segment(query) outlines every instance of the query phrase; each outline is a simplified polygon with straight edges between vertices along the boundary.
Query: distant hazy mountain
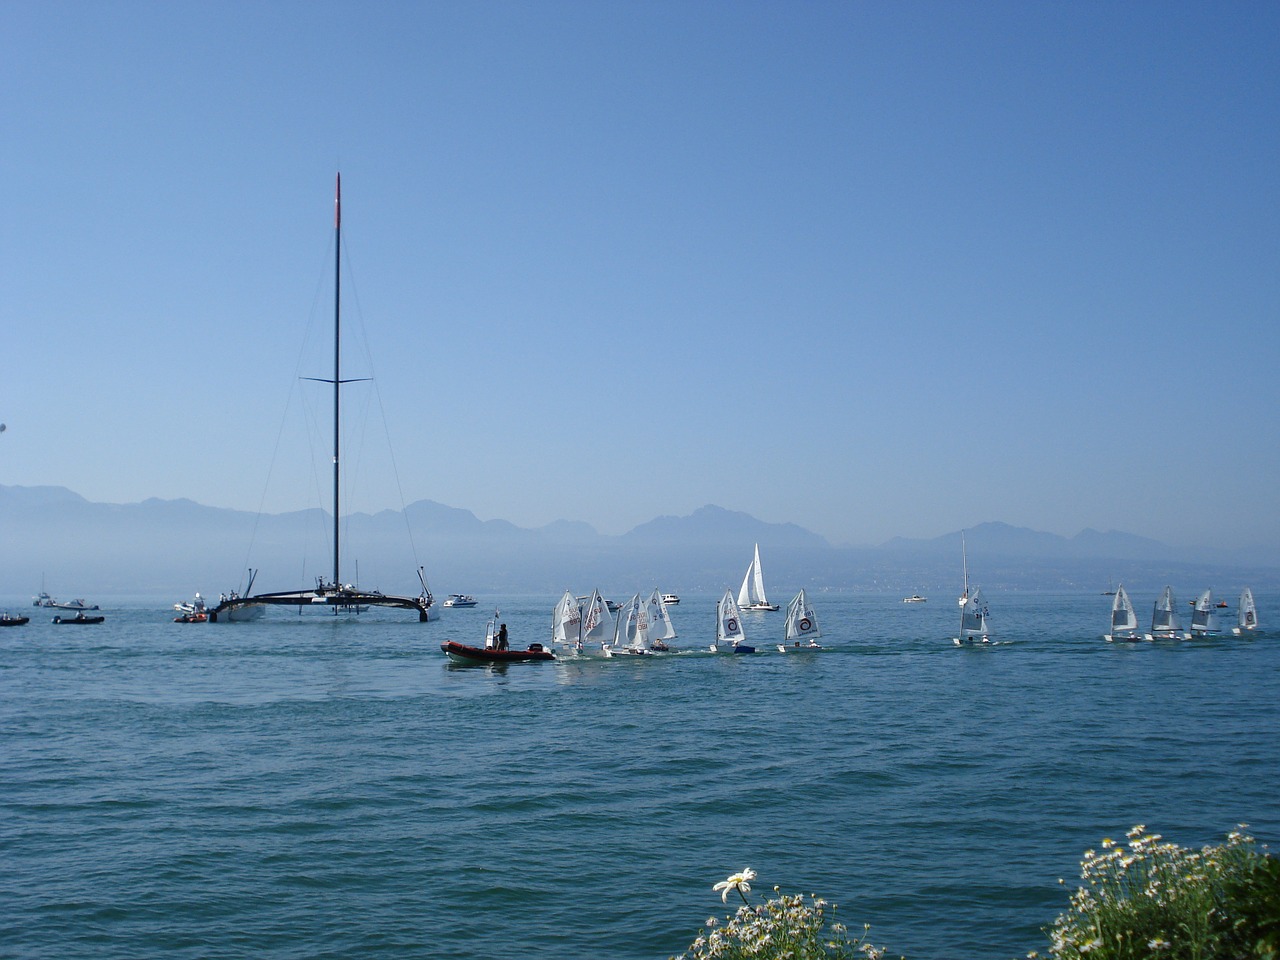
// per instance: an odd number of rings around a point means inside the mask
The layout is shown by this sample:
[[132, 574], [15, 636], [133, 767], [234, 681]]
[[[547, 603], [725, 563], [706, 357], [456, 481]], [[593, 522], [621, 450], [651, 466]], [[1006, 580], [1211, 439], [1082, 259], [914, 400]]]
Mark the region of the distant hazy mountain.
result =
[[[584, 594], [596, 586], [616, 597], [654, 588], [709, 595], [739, 586], [756, 542], [760, 544], [769, 594], [783, 603], [797, 588], [955, 593], [961, 577], [959, 530], [928, 540], [895, 539], [875, 548], [835, 548], [820, 536], [793, 524], [768, 522], [709, 504], [684, 517], [660, 516], [620, 536], [601, 535], [587, 523], [564, 520], [531, 530], [503, 520], [480, 521], [472, 512], [422, 499], [399, 511], [353, 515], [343, 520], [343, 580], [390, 592], [417, 592], [416, 566], [421, 563], [435, 592], [556, 594], [568, 588]], [[248, 567], [259, 570], [255, 590], [299, 589], [331, 574], [331, 520], [319, 509], [267, 515], [204, 506], [192, 501], [151, 499], [135, 504], [95, 504], [64, 488], [0, 486], [0, 604], [14, 605], [39, 590], [42, 578], [53, 595], [127, 595], [184, 598], [198, 590], [208, 596], [243, 587]], [[1276, 558], [1188, 555], [1164, 544], [1125, 533], [1086, 530], [1072, 538], [988, 522], [964, 531], [971, 579], [989, 591], [1024, 589], [1100, 590], [1119, 580], [1131, 586], [1234, 589], [1246, 582], [1259, 589], [1280, 583]]]

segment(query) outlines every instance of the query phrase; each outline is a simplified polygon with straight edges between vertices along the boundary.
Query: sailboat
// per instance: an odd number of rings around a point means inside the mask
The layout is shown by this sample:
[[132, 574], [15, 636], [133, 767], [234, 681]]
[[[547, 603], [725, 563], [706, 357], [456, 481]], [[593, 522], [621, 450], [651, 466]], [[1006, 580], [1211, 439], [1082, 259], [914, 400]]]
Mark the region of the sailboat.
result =
[[737, 604], [741, 610], [750, 611], [779, 611], [779, 605], [769, 603], [765, 594], [758, 543], [756, 543], [752, 562], [748, 568], [737, 598]]
[[807, 599], [805, 592], [802, 588], [788, 605], [785, 629], [785, 643], [777, 646], [780, 653], [790, 650], [812, 650], [822, 648], [817, 640], [822, 634], [817, 618]]
[[1146, 635], [1146, 640], [1181, 639], [1183, 635], [1177, 615], [1176, 608], [1171, 586], [1167, 586], [1155, 603], [1153, 609], [1151, 633]]
[[731, 591], [727, 589], [717, 606], [716, 640], [710, 647], [711, 653], [719, 652], [726, 644], [732, 652], [746, 654], [755, 653], [755, 648], [745, 643], [746, 637], [743, 630], [740, 611]]
[[606, 657], [613, 657], [622, 655], [645, 656], [650, 655], [654, 652], [651, 647], [648, 633], [649, 623], [647, 605], [641, 602], [639, 595], [635, 594], [619, 611], [615, 624], [613, 641], [603, 645], [603, 651]]
[[1194, 638], [1212, 636], [1220, 633], [1220, 627], [1217, 615], [1215, 612], [1211, 594], [1211, 590], [1206, 589], [1195, 603], [1191, 623], [1189, 636]]
[[1136, 613], [1127, 593], [1121, 583], [1114, 592], [1113, 597], [1110, 632], [1104, 635], [1105, 640], [1109, 642], [1120, 641], [1139, 641], [1144, 638], [1139, 631]]
[[663, 595], [656, 587], [646, 603], [649, 626], [648, 638], [652, 650], [666, 652], [669, 648], [666, 641], [676, 639], [677, 634]]
[[1249, 587], [1245, 587], [1240, 597], [1238, 612], [1238, 625], [1231, 631], [1236, 635], [1243, 635], [1248, 632], [1256, 631], [1258, 624], [1256, 606], [1252, 592]]
[[551, 643], [574, 647], [577, 652], [582, 651], [582, 611], [572, 591], [567, 591], [557, 603], [553, 611], [552, 634]]
[[270, 605], [328, 609], [335, 614], [361, 611], [373, 606], [410, 609], [417, 612], [419, 623], [430, 619], [433, 600], [421, 566], [417, 572], [422, 591], [416, 598], [391, 595], [374, 590], [366, 591], [342, 581], [340, 567], [340, 412], [341, 386], [349, 381], [341, 377], [341, 308], [340, 285], [341, 243], [341, 180], [338, 174], [335, 190], [334, 360], [332, 378], [308, 378], [333, 385], [333, 467], [332, 534], [333, 550], [331, 579], [318, 578], [314, 588], [251, 595], [252, 579], [245, 596], [234, 595], [224, 598], [209, 613], [209, 621], [244, 619], [246, 614]]
[[614, 621], [607, 602], [596, 588], [582, 609], [580, 624], [580, 638], [577, 648], [581, 653], [586, 644], [598, 642], [603, 643], [609, 640], [614, 634]]
[[967, 574], [967, 554], [962, 532], [962, 561], [964, 573], [963, 592], [960, 599], [960, 627], [959, 636], [953, 640], [956, 645], [966, 645], [976, 642], [989, 643], [988, 608], [979, 588], [970, 591]]

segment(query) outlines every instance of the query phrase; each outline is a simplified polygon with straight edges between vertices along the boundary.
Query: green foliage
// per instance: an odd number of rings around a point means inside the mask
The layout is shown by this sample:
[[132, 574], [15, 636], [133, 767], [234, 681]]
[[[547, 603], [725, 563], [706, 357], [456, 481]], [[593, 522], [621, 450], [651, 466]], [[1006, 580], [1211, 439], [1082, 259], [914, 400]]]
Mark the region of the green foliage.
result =
[[1081, 865], [1084, 884], [1071, 896], [1070, 907], [1048, 930], [1051, 955], [1060, 960], [1247, 960], [1276, 960], [1280, 881], [1276, 862], [1257, 848], [1253, 839], [1239, 830], [1231, 832], [1223, 844], [1192, 850], [1168, 843], [1139, 825], [1129, 832], [1127, 845], [1104, 838], [1102, 852], [1086, 851]]
[[[836, 906], [814, 896], [787, 895], [774, 888], [775, 896], [758, 905], [748, 903], [744, 894], [750, 889], [738, 874], [715, 888], [737, 891], [744, 901], [733, 916], [720, 919], [712, 917], [707, 920], [704, 930], [678, 960], [854, 960], [884, 960], [886, 953], [866, 942], [865, 936], [851, 937], [845, 925], [834, 920]], [[755, 873], [743, 871], [753, 878]]]

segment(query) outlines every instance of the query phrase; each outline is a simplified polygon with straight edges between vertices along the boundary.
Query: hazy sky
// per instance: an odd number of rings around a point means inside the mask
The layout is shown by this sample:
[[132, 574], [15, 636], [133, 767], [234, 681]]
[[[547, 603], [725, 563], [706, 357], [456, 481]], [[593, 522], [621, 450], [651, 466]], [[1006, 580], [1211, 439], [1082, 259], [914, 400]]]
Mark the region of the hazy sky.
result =
[[374, 511], [426, 498], [528, 526], [575, 518], [609, 534], [709, 503], [808, 528], [839, 544], [936, 535], [992, 519], [1072, 536], [1082, 528], [1120, 529], [1183, 545], [1244, 546], [1280, 537], [1277, 395], [1280, 323], [1280, 3], [661, 2], [135, 3], [0, 2], [3, 376], [0, 380], [0, 484], [66, 486], [92, 500], [129, 503], [154, 496], [271, 512], [327, 503], [328, 394], [303, 378], [329, 376], [333, 176], [343, 173], [345, 376], [376, 378], [346, 388], [351, 508]]

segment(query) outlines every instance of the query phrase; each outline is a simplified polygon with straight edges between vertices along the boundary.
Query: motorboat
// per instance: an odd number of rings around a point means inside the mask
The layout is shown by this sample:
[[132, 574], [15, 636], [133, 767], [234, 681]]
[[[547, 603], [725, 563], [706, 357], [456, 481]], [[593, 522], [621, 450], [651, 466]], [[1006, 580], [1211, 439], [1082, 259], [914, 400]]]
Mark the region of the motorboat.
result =
[[911, 597], [904, 598], [902, 602], [905, 603], [922, 603], [927, 602], [927, 598], [914, 593]]
[[680, 603], [680, 599], [679, 596], [673, 593], [664, 593], [661, 597], [662, 603], [666, 605], [676, 605]]
[[469, 607], [473, 607], [477, 605], [477, 601], [473, 596], [455, 593], [450, 595], [447, 599], [443, 601], [443, 606], [448, 607], [456, 607], [460, 608]]
[[441, 649], [454, 663], [473, 664], [506, 663], [556, 660], [555, 655], [540, 643], [531, 643], [526, 650], [503, 650], [473, 646], [453, 641], [441, 642]]
[[25, 616], [12, 614], [8, 612], [4, 612], [0, 614], [0, 627], [14, 627], [24, 625], [28, 623], [30, 618]]
[[180, 623], [202, 623], [208, 621], [208, 613], [205, 601], [198, 591], [192, 600], [175, 603], [174, 608], [179, 614], [173, 621]]
[[60, 615], [52, 617], [52, 623], [57, 624], [100, 624], [104, 622], [105, 617], [101, 615], [86, 615], [82, 610], [71, 617], [64, 617]]

